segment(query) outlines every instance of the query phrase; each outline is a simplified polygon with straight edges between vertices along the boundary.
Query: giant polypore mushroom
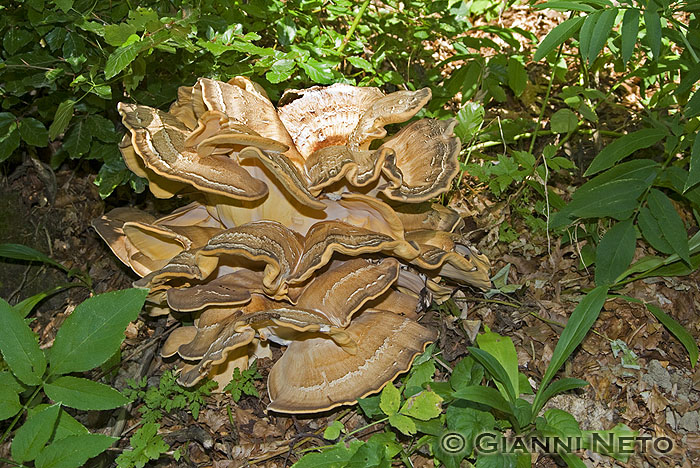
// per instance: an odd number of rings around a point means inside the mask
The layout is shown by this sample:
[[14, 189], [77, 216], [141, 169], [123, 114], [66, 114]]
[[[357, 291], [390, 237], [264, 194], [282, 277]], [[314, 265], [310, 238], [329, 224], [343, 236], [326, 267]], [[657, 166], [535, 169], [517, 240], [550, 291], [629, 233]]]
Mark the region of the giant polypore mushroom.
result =
[[458, 170], [459, 139], [453, 134], [456, 120], [418, 119], [388, 138], [385, 125], [402, 123], [414, 117], [432, 96], [429, 88], [385, 94], [379, 90], [341, 84], [285, 92], [276, 109], [261, 86], [239, 76], [226, 83], [202, 77], [194, 86], [179, 88], [178, 99], [167, 112], [135, 104], [119, 104], [119, 111], [129, 132], [119, 146], [129, 169], [148, 180], [150, 191], [157, 197], [189, 196], [195, 201], [160, 219], [131, 208], [114, 209], [93, 224], [118, 258], [142, 277], [134, 284], [150, 289], [149, 301], [160, 309], [193, 314], [195, 324], [174, 329], [161, 350], [163, 357], [178, 356], [182, 361], [178, 382], [191, 386], [207, 375], [225, 384], [236, 365], [241, 367], [269, 341], [287, 347], [269, 374], [268, 387], [271, 410], [295, 413], [316, 412], [347, 404], [377, 391], [410, 366], [415, 357], [437, 338], [435, 332], [415, 321], [418, 306], [427, 299], [444, 300], [458, 286], [489, 287], [489, 262], [460, 235], [464, 223], [455, 211], [428, 201], [448, 190]]

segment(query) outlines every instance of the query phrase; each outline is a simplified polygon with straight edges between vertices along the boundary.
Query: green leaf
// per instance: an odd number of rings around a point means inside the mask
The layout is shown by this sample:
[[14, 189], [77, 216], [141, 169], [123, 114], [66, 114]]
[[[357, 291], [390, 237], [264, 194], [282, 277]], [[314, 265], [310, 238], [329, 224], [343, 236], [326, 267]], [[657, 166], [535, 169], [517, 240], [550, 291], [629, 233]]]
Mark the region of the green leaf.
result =
[[408, 398], [401, 409], [399, 413], [424, 421], [435, 418], [441, 414], [442, 410], [442, 406], [441, 406], [443, 399], [438, 395], [431, 391], [425, 390]]
[[589, 49], [595, 26], [603, 11], [599, 10], [586, 16], [584, 24], [583, 24], [579, 33], [579, 51], [583, 60], [588, 61]]
[[48, 132], [43, 123], [42, 123], [36, 119], [29, 117], [21, 120], [19, 124], [19, 130], [21, 138], [28, 144], [40, 147], [45, 147], [48, 143]]
[[436, 369], [433, 360], [428, 360], [417, 365], [414, 363], [409, 376], [405, 383], [404, 396], [407, 397], [420, 392], [425, 384], [431, 381]]
[[486, 368], [493, 378], [502, 385], [498, 388], [506, 399], [513, 403], [517, 397], [508, 373], [495, 357], [487, 352], [477, 348], [469, 347], [468, 348], [473, 358]]
[[692, 147], [690, 161], [689, 174], [686, 180], [684, 188], [684, 192], [686, 192], [700, 182], [700, 132], [696, 133], [694, 142]]
[[603, 10], [596, 22], [590, 42], [587, 58], [588, 62], [590, 63], [594, 62], [598, 55], [602, 50], [609, 36], [619, 9], [613, 7]]
[[692, 95], [685, 106], [684, 111], [685, 117], [689, 119], [695, 117], [700, 114], [700, 92], [695, 91]]
[[617, 162], [625, 158], [640, 149], [650, 147], [658, 142], [667, 135], [666, 130], [660, 129], [648, 128], [633, 132], [617, 139], [605, 147], [594, 159], [584, 174], [584, 176], [589, 176], [611, 167]]
[[[55, 429], [49, 440], [51, 442], [73, 435], [77, 435], [88, 434], [89, 432], [85, 426], [84, 426], [76, 420], [61, 407], [58, 417]], [[28, 417], [31, 417], [35, 414], [47, 408], [52, 405], [46, 404], [41, 404], [28, 410]]]
[[32, 41], [35, 35], [23, 29], [11, 26], [4, 35], [3, 40], [3, 46], [10, 56], [15, 55], [17, 51]]
[[305, 455], [294, 464], [292, 468], [341, 468], [346, 467], [353, 456], [364, 443], [359, 441], [352, 441], [350, 447], [347, 447], [344, 442], [340, 442], [333, 446], [319, 453], [309, 453]]
[[30, 247], [20, 244], [2, 243], [4, 244], [0, 244], [0, 257], [12, 258], [12, 259], [28, 261], [39, 261], [56, 267], [65, 271], [68, 269], [44, 254]]
[[130, 43], [127, 45], [121, 46], [111, 53], [107, 60], [105, 67], [105, 79], [109, 80], [110, 79], [118, 74], [128, 66], [138, 55], [142, 47], [140, 41], [135, 43]]
[[624, 14], [621, 29], [621, 56], [624, 64], [626, 64], [632, 56], [634, 52], [639, 30], [639, 19], [640, 13], [638, 8], [627, 8]]
[[457, 391], [461, 388], [469, 386], [479, 385], [483, 379], [484, 373], [483, 367], [475, 362], [472, 357], [466, 357], [461, 359], [454, 368], [449, 380], [449, 383], [453, 390]]
[[390, 425], [394, 427], [404, 434], [409, 436], [415, 434], [417, 430], [414, 421], [410, 418], [401, 414], [396, 413], [390, 415], [388, 420]]
[[513, 57], [509, 57], [507, 67], [508, 85], [516, 96], [520, 96], [526, 88], [528, 81], [528, 75], [522, 63], [517, 59]]
[[463, 107], [458, 111], [457, 118], [459, 124], [454, 130], [456, 135], [465, 143], [475, 136], [482, 124], [484, 119], [485, 111], [482, 105], [473, 101], [463, 102]]
[[666, 239], [664, 238], [660, 227], [656, 219], [647, 207], [642, 207], [639, 212], [637, 222], [643, 236], [653, 248], [660, 252], [667, 254], [673, 253], [673, 249]]
[[651, 304], [645, 303], [646, 307], [683, 345], [685, 347], [689, 354], [691, 365], [693, 368], [697, 364], [699, 355], [699, 350], [697, 342], [689, 332], [679, 323], [673, 318], [667, 314], [661, 309]]
[[545, 435], [563, 437], [576, 437], [581, 435], [581, 430], [574, 416], [567, 412], [556, 408], [546, 410], [544, 417], [547, 425], [538, 427]]
[[54, 442], [45, 448], [36, 459], [35, 464], [36, 468], [77, 468], [83, 466], [87, 460], [101, 453], [119, 439], [99, 434], [84, 434], [69, 436]]
[[544, 405], [551, 398], [556, 395], [574, 389], [583, 387], [589, 384], [584, 380], [573, 378], [564, 378], [553, 382], [543, 391], [540, 400]]
[[136, 33], [137, 31], [136, 27], [128, 23], [121, 23], [119, 24], [108, 24], [104, 26], [104, 38], [107, 43], [113, 46], [121, 46], [128, 40], [131, 35]]
[[145, 301], [148, 289], [129, 289], [106, 293], [90, 298], [77, 306], [73, 313], [64, 322], [57, 334], [54, 344], [49, 353], [50, 369], [51, 376], [74, 372], [81, 372], [97, 367], [111, 357], [119, 347], [124, 338], [124, 331], [128, 323], [136, 319]]
[[397, 413], [399, 409], [400, 399], [400, 393], [398, 389], [390, 382], [383, 388], [383, 389], [380, 395], [380, 401], [379, 405], [381, 410], [387, 415], [391, 415]]
[[533, 59], [535, 61], [539, 61], [564, 42], [573, 36], [581, 27], [585, 19], [586, 18], [580, 16], [565, 20], [554, 28], [550, 32], [542, 41], [538, 47]]
[[466, 443], [465, 453], [471, 453], [471, 449], [473, 438], [477, 435], [484, 432], [493, 430], [496, 423], [494, 416], [489, 412], [479, 410], [472, 407], [471, 404], [462, 400], [454, 403], [449, 406], [446, 411], [446, 421], [448, 429], [452, 431], [456, 431], [463, 435]]
[[14, 460], [21, 463], [28, 461], [34, 460], [39, 454], [49, 440], [57, 424], [60, 408], [60, 404], [54, 404], [30, 416], [20, 428], [16, 432], [13, 438], [11, 449], [11, 453]]
[[20, 145], [20, 134], [17, 128], [17, 122], [12, 122], [9, 127], [6, 133], [0, 135], [0, 162], [2, 162], [9, 158]]
[[498, 390], [494, 388], [477, 385], [459, 388], [461, 389], [455, 391], [453, 396], [457, 399], [461, 399], [481, 404], [493, 408], [506, 414], [513, 414], [513, 410], [507, 401], [503, 397]]
[[689, 247], [686, 230], [682, 220], [666, 195], [662, 192], [656, 189], [652, 189], [649, 193], [647, 200], [651, 213], [656, 219], [663, 235], [673, 249], [676, 254], [687, 263], [690, 264], [690, 258]]
[[478, 335], [476, 339], [479, 348], [487, 352], [495, 358], [505, 371], [512, 387], [515, 398], [520, 394], [518, 370], [518, 358], [517, 353], [512, 341], [509, 337], [504, 337], [487, 329], [487, 332]]
[[653, 58], [658, 61], [660, 57], [661, 42], [662, 40], [662, 31], [660, 17], [658, 13], [652, 10], [647, 7], [644, 11], [643, 15], [646, 28], [646, 37], [648, 44], [651, 49]]
[[65, 13], [66, 13], [72, 8], [74, 1], [75, 0], [54, 0], [53, 4], [54, 3]]
[[50, 383], [45, 384], [44, 389], [46, 395], [54, 401], [62, 403], [65, 406], [82, 410], [103, 410], [116, 408], [127, 404], [130, 400], [122, 395], [120, 392], [107, 385], [82, 378], [70, 376], [63, 376]]
[[598, 317], [607, 296], [608, 286], [598, 286], [586, 295], [572, 313], [558, 341], [552, 356], [533, 403], [533, 414], [537, 414], [544, 404], [543, 397], [544, 391], [553, 377], [576, 348], [583, 340]]
[[90, 132], [93, 137], [103, 142], [112, 144], [117, 142], [121, 139], [121, 135], [115, 131], [114, 123], [101, 115], [93, 114], [87, 117], [85, 122], [87, 130]]
[[624, 272], [632, 262], [636, 245], [636, 234], [632, 220], [628, 219], [617, 223], [606, 232], [596, 249], [596, 260], [595, 281], [596, 285], [610, 285], [614, 283], [620, 274]]
[[333, 75], [331, 65], [325, 62], [321, 62], [312, 58], [311, 58], [306, 61], [298, 62], [298, 65], [301, 66], [312, 81], [322, 84], [329, 84], [333, 82]]
[[82, 119], [70, 128], [63, 141], [63, 148], [69, 153], [71, 158], [75, 159], [83, 156], [88, 153], [93, 135], [88, 127], [86, 119]]
[[572, 132], [577, 128], [578, 122], [578, 118], [574, 112], [568, 109], [560, 109], [551, 116], [551, 128], [553, 132], [561, 134]]
[[624, 463], [628, 461], [630, 456], [635, 453], [635, 440], [638, 433], [622, 423], [618, 423], [616, 426], [609, 430], [603, 431], [583, 431], [583, 448], [592, 450], [612, 457]]
[[57, 136], [64, 132], [73, 116], [75, 101], [71, 99], [67, 99], [60, 104], [57, 109], [52, 122], [49, 128], [48, 134], [50, 140], [55, 140]]
[[19, 380], [28, 385], [41, 385], [42, 377], [46, 369], [46, 360], [43, 352], [39, 347], [35, 336], [23, 319], [8, 303], [0, 299], [0, 338], [0, 351], [5, 361], [13, 373]]
[[368, 72], [374, 72], [374, 68], [370, 62], [360, 57], [355, 56], [351, 56], [346, 58], [354, 67], [361, 69]]
[[328, 425], [324, 431], [323, 437], [327, 440], [336, 440], [340, 436], [341, 432], [345, 432], [344, 426], [339, 420], [335, 420]]
[[0, 381], [0, 421], [4, 420], [16, 415], [22, 408], [19, 399], [19, 391], [7, 385], [3, 385]]

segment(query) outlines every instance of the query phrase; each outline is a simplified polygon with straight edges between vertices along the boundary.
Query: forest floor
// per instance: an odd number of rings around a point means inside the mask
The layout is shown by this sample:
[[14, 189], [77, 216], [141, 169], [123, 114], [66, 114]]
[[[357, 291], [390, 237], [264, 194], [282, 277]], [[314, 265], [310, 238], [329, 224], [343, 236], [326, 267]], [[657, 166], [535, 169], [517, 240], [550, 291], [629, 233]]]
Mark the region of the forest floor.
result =
[[[573, 413], [583, 429], [609, 429], [621, 422], [645, 435], [666, 436], [674, 442], [671, 453], [636, 452], [626, 464], [587, 451], [582, 455], [587, 466], [670, 467], [690, 468], [700, 466], [700, 365], [692, 370], [685, 348], [641, 305], [609, 300], [592, 330], [561, 373], [586, 380], [591, 384], [582, 390], [554, 398], [549, 405]], [[486, 296], [476, 291], [462, 291], [455, 297], [462, 314], [447, 317], [434, 310], [428, 311], [423, 323], [439, 325], [441, 358], [449, 366], [464, 356], [476, 333], [487, 327], [514, 340], [521, 370], [535, 383], [541, 380], [564, 324], [585, 290], [593, 287], [592, 274], [579, 267], [578, 245], [562, 246], [557, 238], [530, 231], [511, 210], [513, 200], [506, 194], [497, 199], [485, 187], [466, 177], [461, 190], [453, 193], [448, 203], [471, 220], [476, 246], [491, 259], [494, 273], [509, 264], [508, 284], [522, 285], [513, 294]], [[106, 203], [98, 196], [93, 173], [73, 166], [54, 171], [30, 160], [0, 180], [0, 240], [32, 246], [67, 266], [88, 271], [97, 293], [128, 287], [137, 277], [120, 263], [89, 225], [107, 209], [129, 203], [157, 214], [160, 204], [145, 196], [113, 197]], [[189, 412], [175, 411], [161, 421], [161, 435], [174, 448], [181, 447], [186, 456], [178, 463], [166, 456], [148, 466], [209, 466], [227, 468], [250, 465], [286, 467], [298, 458], [298, 450], [325, 443], [316, 436], [340, 414], [348, 432], [366, 424], [361, 412], [342, 408], [317, 415], [293, 417], [264, 412], [269, 401], [264, 382], [273, 361], [265, 358], [257, 364], [264, 378], [254, 382], [262, 398], [245, 396], [235, 404], [228, 395], [213, 394], [195, 421]], [[153, 384], [171, 364], [160, 359], [158, 349], [175, 320], [167, 317], [143, 318], [129, 326], [115, 387], [124, 388], [126, 378], [146, 377]], [[659, 305], [700, 340], [700, 273], [685, 277], [649, 279], [628, 284], [621, 293]], [[18, 263], [2, 263], [0, 270], [0, 296], [12, 303], [66, 281], [64, 275], [48, 267]], [[35, 313], [32, 326], [44, 347], [50, 346], [58, 326], [88, 294], [86, 288], [73, 288], [44, 302]], [[117, 426], [117, 412], [90, 412], [77, 415], [93, 431], [110, 433]], [[601, 142], [583, 136], [573, 138], [567, 145], [568, 154], [580, 168]], [[618, 131], [637, 109], [633, 98], [625, 101], [630, 105], [607, 108], [602, 126]], [[502, 21], [538, 29], [539, 37], [558, 20], [528, 11]], [[523, 104], [510, 101], [487, 108], [487, 118], [522, 116], [533, 120], [533, 112]], [[554, 178], [550, 184], [565, 197], [582, 180], [576, 174]], [[124, 449], [139, 420], [138, 408], [132, 408], [120, 432]], [[508, 243], [500, 241], [499, 226], [507, 221], [516, 234]], [[433, 466], [426, 453], [413, 456], [414, 466]], [[539, 457], [532, 466], [543, 467], [558, 466], [551, 457]], [[364, 438], [382, 427], [374, 426], [356, 436]], [[7, 445], [0, 448], [0, 456], [9, 450]], [[532, 76], [538, 72], [535, 65], [529, 69]], [[637, 258], [645, 253], [638, 247]]]

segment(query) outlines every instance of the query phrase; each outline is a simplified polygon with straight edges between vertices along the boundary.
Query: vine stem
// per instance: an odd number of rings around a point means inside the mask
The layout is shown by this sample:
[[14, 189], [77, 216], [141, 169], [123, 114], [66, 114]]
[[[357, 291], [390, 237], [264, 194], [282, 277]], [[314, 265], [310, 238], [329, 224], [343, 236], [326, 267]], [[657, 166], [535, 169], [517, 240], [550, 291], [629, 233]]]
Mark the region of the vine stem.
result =
[[365, 0], [361, 6], [352, 23], [339, 48], [337, 53], [342, 54], [350, 39], [354, 33], [371, 0]]

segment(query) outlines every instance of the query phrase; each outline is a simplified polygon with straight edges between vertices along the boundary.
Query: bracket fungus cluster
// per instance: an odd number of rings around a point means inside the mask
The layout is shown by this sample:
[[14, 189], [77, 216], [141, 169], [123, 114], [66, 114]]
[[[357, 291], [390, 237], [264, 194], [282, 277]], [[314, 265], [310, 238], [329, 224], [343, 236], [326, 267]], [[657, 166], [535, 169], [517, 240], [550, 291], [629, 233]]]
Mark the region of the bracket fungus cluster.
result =
[[164, 344], [161, 355], [181, 358], [180, 384], [192, 385], [207, 375], [225, 383], [235, 367], [245, 367], [251, 355], [264, 356], [270, 341], [287, 347], [269, 374], [270, 409], [281, 412], [306, 413], [330, 409], [375, 392], [410, 367], [413, 360], [437, 334], [414, 319], [424, 300], [445, 300], [458, 285], [488, 288], [489, 261], [470, 246], [460, 233], [463, 223], [457, 212], [428, 201], [447, 190], [458, 170], [459, 139], [453, 135], [454, 120], [419, 119], [387, 138], [386, 125], [407, 122], [429, 101], [430, 89], [383, 94], [380, 90], [339, 84], [285, 92], [276, 109], [260, 86], [241, 76], [226, 83], [202, 78], [192, 87], [182, 87], [168, 112], [135, 104], [120, 104], [118, 108], [128, 132], [120, 146], [128, 168], [149, 181], [149, 189], [158, 198], [187, 197], [193, 202], [160, 219], [131, 208], [114, 209], [93, 224], [117, 256], [141, 277], [135, 285], [150, 288], [149, 300], [158, 311], [192, 314], [194, 325], [175, 329]]

